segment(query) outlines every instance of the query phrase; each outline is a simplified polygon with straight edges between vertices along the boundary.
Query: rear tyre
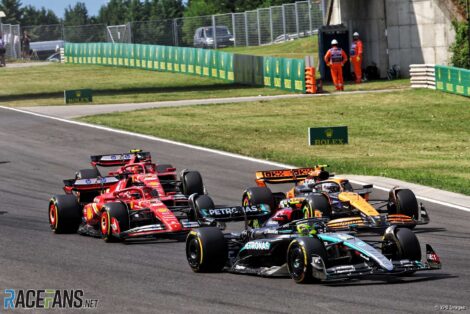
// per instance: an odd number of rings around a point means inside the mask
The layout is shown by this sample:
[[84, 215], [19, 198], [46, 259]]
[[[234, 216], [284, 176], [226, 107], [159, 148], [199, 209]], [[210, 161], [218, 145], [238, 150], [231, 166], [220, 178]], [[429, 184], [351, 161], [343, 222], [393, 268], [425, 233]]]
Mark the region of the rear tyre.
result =
[[217, 227], [204, 227], [202, 228], [195, 229], [189, 233], [186, 242], [186, 256], [191, 269], [195, 272], [218, 272], [222, 271], [226, 263], [228, 256], [228, 250], [226, 241], [222, 232]]
[[181, 177], [183, 192], [184, 195], [188, 196], [194, 194], [203, 195], [204, 193], [204, 187], [202, 178], [201, 174], [197, 171], [183, 171]]
[[305, 237], [301, 237], [292, 241], [289, 246], [287, 252], [287, 265], [288, 271], [292, 279], [297, 283], [301, 284], [315, 282], [321, 281], [313, 276], [312, 255], [316, 255], [320, 257], [325, 265], [326, 264], [327, 258], [326, 250], [322, 241], [317, 238]]
[[304, 201], [302, 206], [302, 210], [304, 214], [304, 218], [311, 218], [316, 217], [316, 212], [320, 212], [322, 218], [331, 218], [332, 212], [331, 206], [327, 197], [322, 194], [309, 194]]
[[273, 213], [277, 210], [274, 197], [272, 192], [269, 188], [265, 187], [251, 187], [246, 189], [243, 195], [242, 200], [242, 205], [245, 206], [261, 205], [262, 204], [270, 206], [270, 211]]
[[82, 220], [82, 211], [77, 201], [75, 196], [67, 194], [68, 195], [56, 195], [52, 197], [49, 203], [49, 221], [51, 229], [56, 233], [73, 233], [77, 232], [79, 226]]
[[115, 202], [117, 203], [108, 203], [103, 206], [103, 211], [101, 215], [100, 222], [100, 228], [103, 239], [107, 242], [116, 242], [120, 240], [116, 234], [118, 234], [129, 229], [129, 215], [127, 207], [124, 204]]

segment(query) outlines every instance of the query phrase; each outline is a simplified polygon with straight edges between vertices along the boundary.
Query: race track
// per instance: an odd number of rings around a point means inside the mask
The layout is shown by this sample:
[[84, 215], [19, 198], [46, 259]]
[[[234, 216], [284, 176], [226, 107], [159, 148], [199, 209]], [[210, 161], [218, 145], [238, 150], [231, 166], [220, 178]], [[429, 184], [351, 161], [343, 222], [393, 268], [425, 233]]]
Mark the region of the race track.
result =
[[431, 243], [441, 258], [444, 267], [441, 271], [423, 272], [407, 278], [385, 278], [317, 285], [297, 285], [290, 279], [271, 279], [230, 274], [194, 274], [185, 260], [184, 243], [168, 242], [156, 242], [132, 244], [108, 244], [101, 240], [77, 235], [55, 235], [49, 229], [47, 215], [48, 200], [52, 194], [61, 193], [62, 179], [72, 178], [76, 169], [88, 167], [89, 154], [120, 153], [136, 147], [151, 151], [156, 161], [175, 165], [178, 169], [189, 168], [200, 170], [209, 192], [219, 203], [238, 204], [244, 188], [254, 184], [254, 171], [271, 167], [265, 165], [174, 145], [75, 125], [0, 108], [0, 289], [41, 289], [46, 288], [63, 289], [84, 288], [86, 298], [99, 298], [99, 313], [183, 313], [245, 313], [249, 312], [284, 313], [311, 313], [317, 311], [338, 313], [417, 312], [432, 312], [439, 305], [469, 306], [470, 276], [468, 269], [470, 258], [470, 213], [451, 208], [425, 203], [432, 221], [429, 225], [417, 229], [421, 243]]

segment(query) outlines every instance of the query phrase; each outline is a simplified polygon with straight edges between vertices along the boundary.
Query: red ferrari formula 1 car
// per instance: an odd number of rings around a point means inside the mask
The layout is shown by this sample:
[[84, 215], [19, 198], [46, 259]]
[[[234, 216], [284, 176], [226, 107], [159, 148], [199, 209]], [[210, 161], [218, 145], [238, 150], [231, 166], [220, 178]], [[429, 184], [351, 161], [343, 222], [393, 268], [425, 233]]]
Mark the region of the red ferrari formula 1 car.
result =
[[[116, 172], [116, 176], [100, 177], [97, 168], [78, 171], [76, 179], [64, 180], [66, 195], [54, 195], [49, 203], [49, 221], [52, 230], [57, 233], [72, 233], [77, 231], [81, 234], [101, 237], [107, 241], [141, 237], [172, 238], [180, 239], [193, 227], [198, 227], [199, 223], [190, 218], [190, 213], [188, 202], [188, 196], [192, 194], [203, 194], [204, 189], [202, 179], [198, 171], [182, 170], [181, 179], [177, 180], [175, 169], [167, 167], [161, 168], [147, 160], [143, 161], [140, 154], [135, 152], [135, 158], [119, 161], [126, 164]], [[100, 156], [100, 159], [107, 159], [107, 156]]]

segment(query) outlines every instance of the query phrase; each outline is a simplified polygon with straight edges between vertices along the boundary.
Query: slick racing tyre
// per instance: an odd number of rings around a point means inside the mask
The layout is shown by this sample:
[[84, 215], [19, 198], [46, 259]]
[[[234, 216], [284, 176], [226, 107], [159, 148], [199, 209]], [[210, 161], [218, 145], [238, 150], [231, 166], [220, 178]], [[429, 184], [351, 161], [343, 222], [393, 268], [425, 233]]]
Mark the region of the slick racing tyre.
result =
[[207, 210], [214, 209], [215, 205], [211, 197], [207, 195], [191, 195], [189, 199], [191, 209], [188, 215], [190, 217], [188, 217], [190, 221], [197, 221], [199, 217], [200, 218], [203, 217], [202, 210]]
[[204, 187], [202, 178], [201, 174], [197, 171], [187, 170], [183, 170], [181, 174], [181, 178], [183, 191], [183, 194], [187, 196], [194, 194], [204, 195]]
[[288, 271], [292, 279], [297, 283], [301, 284], [315, 282], [320, 280], [313, 276], [312, 255], [319, 256], [325, 266], [327, 259], [327, 253], [322, 241], [317, 238], [307, 237], [300, 237], [300, 238], [293, 240], [290, 244], [287, 251], [287, 265]]
[[190, 266], [194, 272], [218, 272], [222, 271], [226, 263], [228, 256], [228, 250], [226, 241], [222, 232], [217, 227], [201, 227], [203, 228], [194, 229], [189, 233], [186, 242], [186, 256]]
[[108, 203], [104, 205], [100, 220], [100, 229], [102, 237], [106, 242], [114, 242], [119, 241], [119, 237], [117, 235], [124, 231], [127, 231], [129, 228], [129, 214], [126, 205], [117, 202], [115, 203]]
[[[247, 188], [243, 194], [242, 201], [242, 206], [264, 205], [268, 205], [272, 214], [276, 212], [277, 208], [274, 196], [272, 192], [269, 188], [265, 187], [251, 187]], [[255, 219], [248, 222], [249, 226], [253, 228], [258, 228], [262, 226], [265, 220], [259, 219]]]
[[175, 168], [170, 164], [158, 164], [157, 166], [156, 164], [156, 169], [157, 173], [162, 173], [167, 172], [165, 171], [169, 168]]
[[407, 189], [400, 189], [396, 191], [392, 189], [389, 193], [389, 199], [387, 207], [389, 214], [401, 214], [409, 216], [414, 219], [418, 219], [419, 215], [419, 207], [418, 202], [415, 195], [411, 190]]
[[415, 195], [411, 190], [407, 189], [403, 189], [398, 191], [396, 195], [397, 203], [396, 205], [398, 213], [406, 215], [412, 217], [412, 218], [417, 220], [419, 217], [419, 208], [417, 200]]
[[56, 233], [73, 233], [77, 232], [79, 226], [82, 220], [82, 211], [74, 195], [66, 194], [68, 195], [56, 195], [52, 197], [49, 203], [49, 221], [51, 229]]
[[[304, 218], [311, 218], [315, 217], [322, 218], [331, 218], [332, 212], [331, 206], [327, 197], [321, 194], [311, 194], [303, 201], [302, 210], [304, 214]], [[318, 211], [321, 215], [321, 217], [318, 217]]]
[[[415, 234], [409, 229], [405, 228], [394, 229], [394, 234], [387, 233], [384, 235], [382, 247], [382, 253], [393, 260], [397, 260], [406, 259], [413, 261], [420, 261], [422, 256], [421, 253], [421, 249], [419, 241]], [[410, 275], [414, 273], [414, 271], [406, 273]]]
[[274, 213], [276, 210], [275, 200], [272, 192], [269, 188], [265, 187], [251, 187], [247, 189], [243, 194], [242, 201], [242, 205], [245, 206], [259, 205], [263, 204], [269, 206], [272, 213]]

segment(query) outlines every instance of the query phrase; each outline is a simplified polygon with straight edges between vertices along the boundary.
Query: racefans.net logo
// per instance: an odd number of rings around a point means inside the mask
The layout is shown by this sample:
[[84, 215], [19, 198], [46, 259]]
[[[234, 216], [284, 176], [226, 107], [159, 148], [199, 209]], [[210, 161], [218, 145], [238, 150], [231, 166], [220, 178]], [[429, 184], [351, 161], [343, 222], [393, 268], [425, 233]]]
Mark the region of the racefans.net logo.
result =
[[26, 309], [96, 309], [98, 306], [98, 299], [86, 299], [84, 296], [84, 291], [79, 289], [70, 289], [66, 290], [54, 289], [4, 289], [3, 306], [3, 310]]

